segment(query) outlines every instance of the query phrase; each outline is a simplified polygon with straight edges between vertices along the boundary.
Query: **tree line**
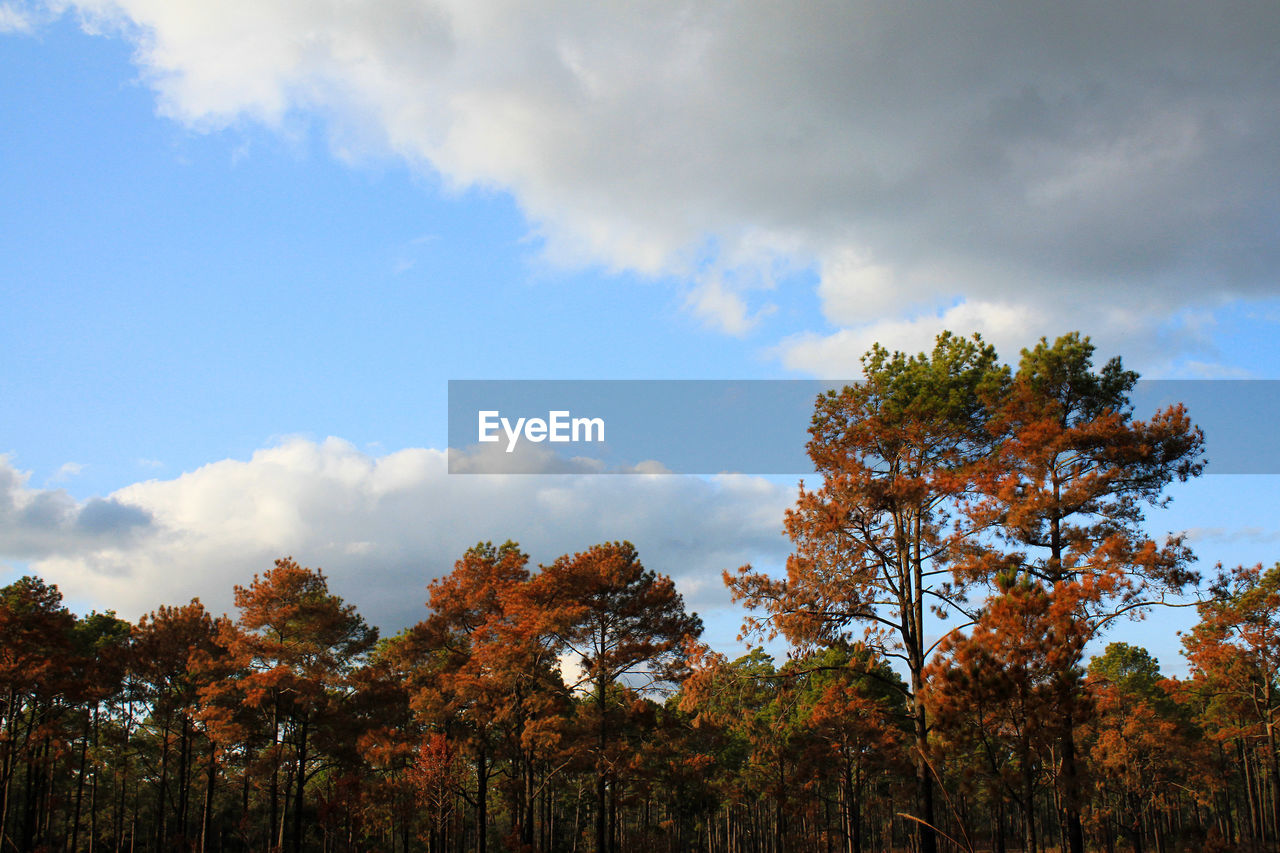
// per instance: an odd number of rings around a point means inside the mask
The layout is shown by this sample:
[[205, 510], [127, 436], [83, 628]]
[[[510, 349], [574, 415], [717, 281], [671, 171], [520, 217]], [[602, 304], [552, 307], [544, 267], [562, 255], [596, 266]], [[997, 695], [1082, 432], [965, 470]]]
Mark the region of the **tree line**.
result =
[[199, 601], [160, 608], [132, 624], [109, 612], [74, 616], [56, 587], [29, 576], [0, 589], [0, 848], [24, 851], [457, 851], [786, 853], [790, 851], [1072, 851], [1274, 850], [1280, 841], [1280, 756], [1275, 729], [1280, 648], [1280, 567], [1219, 569], [1197, 603], [1199, 623], [1182, 638], [1190, 675], [1167, 679], [1146, 650], [1117, 641], [1086, 663], [1086, 650], [1119, 620], [1143, 614], [1197, 586], [1192, 553], [1177, 535], [1156, 541], [1144, 531], [1144, 508], [1162, 503], [1167, 485], [1202, 472], [1203, 436], [1177, 404], [1138, 420], [1129, 399], [1137, 376], [1115, 359], [1095, 369], [1091, 343], [1076, 333], [1024, 350], [1016, 368], [1002, 364], [989, 344], [944, 333], [929, 354], [867, 353], [863, 382], [818, 398], [808, 448], [818, 475], [783, 521], [795, 549], [780, 577], [742, 567], [724, 580], [748, 610], [744, 634], [786, 640], [783, 661], [759, 647], [733, 660], [698, 641], [703, 627], [667, 577], [644, 567], [630, 542], [603, 543], [535, 568], [516, 542], [477, 544], [429, 586], [425, 619], [384, 639], [314, 571], [286, 557], [235, 591], [236, 616], [212, 616]]

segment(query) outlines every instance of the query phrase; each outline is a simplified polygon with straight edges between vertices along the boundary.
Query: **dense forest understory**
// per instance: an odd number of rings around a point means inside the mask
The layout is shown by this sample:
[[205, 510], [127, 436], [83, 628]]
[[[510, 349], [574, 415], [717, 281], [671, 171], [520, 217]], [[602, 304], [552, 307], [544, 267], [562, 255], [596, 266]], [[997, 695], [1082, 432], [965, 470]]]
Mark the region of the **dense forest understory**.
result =
[[[1143, 528], [1143, 507], [1160, 504], [1165, 486], [1201, 473], [1203, 437], [1178, 405], [1138, 420], [1128, 401], [1136, 376], [1114, 360], [1095, 371], [1090, 342], [1075, 333], [1025, 351], [1013, 369], [980, 340], [941, 335], [932, 353], [910, 356], [874, 348], [864, 359], [866, 381], [818, 399], [808, 446], [818, 477], [783, 521], [794, 547], [784, 573], [725, 572], [732, 596], [746, 607], [745, 635], [786, 642], [778, 659], [759, 648], [733, 660], [699, 642], [702, 626], [666, 576], [645, 568], [629, 542], [602, 543], [535, 568], [516, 543], [476, 545], [430, 585], [424, 620], [385, 639], [314, 570], [285, 558], [235, 591], [235, 615], [214, 616], [198, 601], [160, 608], [131, 623], [110, 612], [72, 615], [55, 585], [27, 576], [0, 589], [0, 849], [23, 851], [537, 851], [541, 853], [839, 853], [969, 851], [1274, 851], [1280, 849], [1280, 681], [1280, 567], [1219, 568], [1202, 582], [1181, 538], [1152, 539]], [[1114, 640], [1126, 621], [1194, 593], [1199, 622], [1182, 638], [1189, 675], [1168, 679], [1145, 649]]]

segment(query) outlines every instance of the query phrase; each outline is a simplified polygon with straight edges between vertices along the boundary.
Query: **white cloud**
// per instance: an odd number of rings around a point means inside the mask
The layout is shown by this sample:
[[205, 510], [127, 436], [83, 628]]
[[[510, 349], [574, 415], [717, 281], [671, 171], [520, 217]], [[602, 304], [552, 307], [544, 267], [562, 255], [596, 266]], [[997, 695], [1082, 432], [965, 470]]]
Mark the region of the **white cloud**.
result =
[[[6, 463], [0, 465], [10, 503], [25, 506], [51, 501], [61, 522], [51, 528], [30, 514], [0, 513], [0, 555], [31, 557], [30, 570], [59, 585], [66, 594], [133, 619], [163, 603], [181, 602], [198, 595], [215, 611], [230, 610], [233, 584], [244, 584], [285, 555], [326, 571], [333, 588], [371, 620], [393, 630], [423, 618], [427, 581], [449, 570], [467, 548], [479, 541], [514, 539], [540, 563], [603, 541], [630, 539], [647, 566], [675, 578], [691, 607], [703, 612], [728, 605], [719, 572], [749, 562], [780, 566], [788, 547], [781, 531], [783, 510], [794, 500], [794, 489], [751, 477], [698, 478], [664, 475], [595, 476], [449, 475], [444, 452], [417, 448], [374, 457], [334, 437], [319, 443], [292, 437], [245, 460], [220, 460], [172, 479], [135, 483], [104, 499], [78, 505], [64, 494], [30, 491]], [[107, 529], [58, 542], [75, 517], [88, 528], [95, 512], [106, 522], [124, 506], [151, 519], [143, 530]], [[25, 528], [35, 528], [39, 547], [22, 547]]]
[[30, 33], [34, 28], [35, 22], [30, 14], [10, 3], [0, 3], [0, 33]]
[[1042, 334], [1051, 336], [1062, 330], [1045, 317], [1015, 303], [969, 303], [965, 302], [938, 314], [927, 314], [903, 320], [887, 320], [844, 329], [826, 336], [809, 333], [784, 341], [779, 354], [786, 366], [825, 378], [837, 379], [861, 376], [860, 358], [876, 342], [892, 342], [892, 347], [909, 353], [931, 352], [937, 334], [946, 329], [981, 333], [1006, 359], [1015, 358], [1020, 347], [1029, 345]]
[[1195, 360], [1189, 360], [1182, 365], [1183, 370], [1189, 378], [1204, 379], [1226, 379], [1230, 380], [1253, 379], [1259, 378], [1253, 371], [1243, 368], [1238, 368], [1212, 363]]
[[887, 266], [873, 263], [862, 254], [850, 248], [841, 248], [822, 260], [820, 268], [819, 294], [824, 315], [833, 322], [847, 326], [857, 325], [871, 319], [891, 313], [901, 288], [896, 284], [894, 270]]
[[[1118, 354], [1129, 367], [1137, 366], [1145, 378], [1235, 376], [1239, 371], [1187, 357], [1189, 353], [1217, 355], [1211, 339], [1214, 326], [1210, 312], [1193, 308], [1153, 312], [1148, 296], [1116, 289], [1110, 293], [1026, 292], [993, 299], [968, 298], [934, 311], [927, 307], [882, 319], [853, 323], [828, 334], [805, 332], [784, 339], [773, 351], [787, 367], [824, 378], [842, 379], [861, 375], [860, 358], [875, 342], [910, 353], [931, 351], [937, 334], [947, 329], [965, 334], [980, 333], [1006, 362], [1016, 365], [1021, 351], [1044, 337], [1050, 341], [1067, 332], [1079, 330], [1090, 337], [1098, 350], [1095, 360], [1100, 363]], [[840, 293], [838, 298], [853, 299], [855, 290]]]
[[1268, 544], [1280, 541], [1280, 531], [1256, 526], [1232, 527], [1202, 527], [1190, 527], [1185, 534], [1189, 541], [1201, 548], [1205, 543], [1228, 544], [1244, 543], [1251, 544]]
[[[295, 114], [318, 114], [328, 121], [335, 150], [347, 157], [392, 151], [442, 177], [449, 186], [494, 188], [514, 194], [551, 259], [691, 278], [730, 268], [743, 235], [780, 247], [790, 268], [819, 270], [827, 318], [857, 339], [867, 324], [909, 336], [921, 326], [913, 318], [961, 301], [1039, 316], [1060, 291], [1074, 295], [1051, 314], [1055, 333], [1097, 319], [1095, 304], [1122, 295], [1143, 307], [1126, 324], [1125, 338], [1151, 350], [1195, 347], [1196, 335], [1169, 334], [1170, 317], [1227, 296], [1250, 298], [1276, 291], [1280, 249], [1273, 232], [1280, 215], [1280, 92], [1273, 71], [1280, 19], [1271, 0], [1169, 6], [1161, 3], [969, 4], [924, 7], [868, 1], [836, 4], [604, 4], [579, 0], [551, 5], [492, 0], [375, 0], [354, 4], [285, 0], [57, 0], [105, 30], [126, 33], [164, 114], [199, 128], [250, 119], [283, 128]], [[743, 334], [756, 318], [742, 301], [747, 279], [712, 277], [691, 295], [688, 308], [728, 333]]]
[[757, 324], [759, 317], [752, 317], [742, 294], [726, 288], [721, 277], [713, 274], [697, 284], [686, 297], [686, 306], [709, 327], [737, 336], [743, 336]]
[[64, 481], [77, 476], [83, 472], [85, 465], [81, 463], [73, 462], [69, 461], [60, 466], [58, 470], [51, 478], [54, 481]]

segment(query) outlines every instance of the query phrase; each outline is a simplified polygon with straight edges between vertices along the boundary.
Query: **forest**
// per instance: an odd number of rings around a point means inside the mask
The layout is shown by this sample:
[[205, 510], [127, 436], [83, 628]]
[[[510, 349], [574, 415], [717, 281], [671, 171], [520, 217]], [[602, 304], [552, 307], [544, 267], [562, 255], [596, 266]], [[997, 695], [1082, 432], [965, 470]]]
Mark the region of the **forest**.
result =
[[[1181, 405], [1138, 414], [1129, 400], [1137, 377], [1115, 358], [1098, 367], [1090, 339], [1075, 333], [1035, 345], [1009, 366], [983, 340], [942, 333], [931, 352], [911, 355], [875, 347], [863, 357], [864, 380], [816, 399], [808, 448], [815, 472], [781, 523], [793, 545], [783, 573], [744, 566], [724, 573], [750, 652], [733, 658], [701, 642], [702, 624], [667, 576], [646, 567], [630, 542], [602, 542], [536, 567], [516, 542], [476, 544], [426, 586], [423, 621], [386, 638], [329, 588], [324, 572], [283, 557], [234, 590], [235, 613], [215, 616], [198, 601], [161, 607], [131, 623], [112, 612], [70, 613], [57, 587], [29, 575], [0, 588], [0, 849], [23, 851], [426, 851], [430, 853], [738, 853], [1275, 851], [1280, 840], [1280, 757], [1276, 740], [1280, 655], [1280, 565], [1205, 570], [1181, 537], [1151, 538], [1143, 514], [1166, 500], [1167, 486], [1202, 474], [1205, 438]], [[1169, 606], [1194, 606], [1199, 621], [1182, 638], [1188, 675], [1167, 678], [1147, 650], [1115, 639], [1127, 621]]]

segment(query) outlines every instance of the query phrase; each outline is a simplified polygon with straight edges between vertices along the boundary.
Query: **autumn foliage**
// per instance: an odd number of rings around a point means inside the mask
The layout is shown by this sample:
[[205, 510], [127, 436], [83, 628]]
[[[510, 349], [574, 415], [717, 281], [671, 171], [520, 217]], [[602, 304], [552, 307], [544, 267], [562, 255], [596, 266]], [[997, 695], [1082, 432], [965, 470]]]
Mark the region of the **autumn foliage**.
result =
[[385, 639], [314, 570], [286, 557], [234, 589], [235, 614], [214, 616], [197, 599], [125, 621], [112, 613], [71, 614], [56, 587], [27, 576], [0, 588], [0, 849], [23, 851], [384, 851], [552, 853], [869, 853], [873, 851], [1275, 851], [1280, 836], [1280, 567], [1220, 568], [1198, 603], [1199, 622], [1183, 639], [1189, 675], [1168, 679], [1146, 650], [1108, 639], [1123, 619], [1175, 602], [1198, 582], [1185, 541], [1147, 535], [1143, 509], [1163, 502], [1166, 485], [1201, 473], [1203, 438], [1179, 405], [1138, 418], [1129, 400], [1136, 376], [1114, 361], [1095, 369], [1089, 340], [1073, 334], [1025, 350], [1017, 366], [1005, 366], [985, 342], [944, 334], [930, 353], [868, 352], [865, 382], [817, 399], [808, 446], [817, 477], [782, 521], [795, 549], [781, 574], [746, 567], [725, 575], [733, 597], [747, 607], [745, 633], [769, 643], [729, 654], [700, 642], [703, 626], [668, 576], [645, 566], [632, 543], [606, 542], [538, 564], [514, 542], [481, 542], [430, 574], [422, 620]]

